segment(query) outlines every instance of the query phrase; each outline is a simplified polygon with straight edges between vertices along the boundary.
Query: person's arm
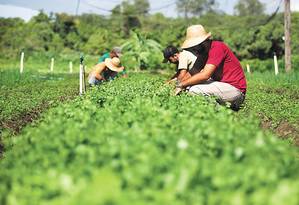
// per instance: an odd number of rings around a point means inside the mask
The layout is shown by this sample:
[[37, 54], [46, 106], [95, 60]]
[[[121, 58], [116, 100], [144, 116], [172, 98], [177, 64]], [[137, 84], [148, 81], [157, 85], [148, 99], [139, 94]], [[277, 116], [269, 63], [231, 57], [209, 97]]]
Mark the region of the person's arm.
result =
[[190, 78], [191, 76], [191, 75], [188, 71], [184, 76], [180, 82], [184, 81]]
[[200, 72], [189, 78], [188, 79], [181, 82], [180, 82], [178, 86], [182, 88], [185, 88], [189, 86], [195, 85], [208, 80], [212, 75], [215, 71], [216, 70], [216, 66], [212, 64], [206, 64], [202, 72]]
[[200, 72], [183, 81], [178, 83], [178, 84], [175, 91], [175, 95], [177, 95], [183, 90], [187, 87], [190, 86], [195, 85], [208, 80], [212, 75], [215, 71], [216, 70], [216, 66], [212, 64], [206, 64], [203, 70]]
[[182, 80], [184, 79], [186, 74], [188, 73], [187, 69], [182, 69], [178, 71], [179, 75], [178, 73], [177, 79], [180, 81], [184, 81]]
[[105, 80], [103, 76], [101, 75], [102, 73], [105, 69], [105, 65], [104, 63], [100, 63], [96, 65], [94, 69], [95, 69], [95, 78], [99, 80]]
[[176, 79], [177, 79], [178, 75], [179, 75], [179, 71], [177, 71], [170, 79], [169, 81]]
[[184, 80], [182, 79], [185, 79], [187, 73], [188, 75], [188, 73], [187, 69], [180, 69], [169, 79], [171, 80], [167, 80], [166, 83], [169, 83], [177, 80], [182, 81]]
[[172, 82], [176, 81], [179, 74], [179, 72], [176, 72], [169, 80], [165, 80], [167, 81], [164, 83], [169, 84]]
[[122, 69], [124, 70], [120, 72], [120, 77], [125, 78], [129, 77], [128, 76], [128, 75], [125, 68]]

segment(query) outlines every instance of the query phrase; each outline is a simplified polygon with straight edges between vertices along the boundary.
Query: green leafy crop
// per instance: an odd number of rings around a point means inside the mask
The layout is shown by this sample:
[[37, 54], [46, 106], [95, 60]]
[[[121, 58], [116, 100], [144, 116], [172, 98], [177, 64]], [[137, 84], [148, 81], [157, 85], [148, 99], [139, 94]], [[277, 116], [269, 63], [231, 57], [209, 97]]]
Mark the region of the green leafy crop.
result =
[[246, 118], [239, 118], [230, 110], [209, 102], [202, 97], [185, 95], [171, 96], [172, 88], [163, 84], [163, 78], [144, 74], [135, 74], [126, 79], [119, 79], [94, 88], [85, 96], [67, 104], [51, 109], [37, 127], [27, 127], [19, 138], [6, 138], [5, 143], [6, 150], [0, 164], [0, 204], [130, 204], [170, 204], [174, 205], [193, 204], [246, 204], [297, 205], [299, 201], [299, 174], [298, 151], [288, 143], [269, 133], [264, 133], [259, 127], [259, 121], [249, 114]]

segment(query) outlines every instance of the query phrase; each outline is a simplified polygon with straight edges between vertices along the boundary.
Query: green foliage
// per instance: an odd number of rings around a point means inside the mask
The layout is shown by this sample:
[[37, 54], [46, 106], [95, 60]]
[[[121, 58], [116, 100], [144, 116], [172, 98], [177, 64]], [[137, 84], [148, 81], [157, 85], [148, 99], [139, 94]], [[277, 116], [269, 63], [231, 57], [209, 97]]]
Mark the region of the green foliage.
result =
[[246, 100], [246, 104], [245, 109], [241, 112], [247, 113], [249, 112], [258, 114], [265, 121], [269, 122], [272, 128], [276, 128], [280, 123], [285, 122], [290, 124], [299, 130], [299, 126], [298, 122], [299, 118], [299, 106], [298, 102], [299, 90], [299, 73], [297, 72], [290, 74], [283, 74], [281, 73], [277, 76], [274, 75], [274, 72], [270, 73], [266, 72], [262, 74], [257, 72], [253, 74], [247, 75], [248, 83], [248, 90]]
[[180, 13], [184, 14], [184, 18], [188, 18], [189, 14], [194, 15], [199, 15], [199, 16], [209, 11], [211, 11], [216, 2], [214, 1], [216, 0], [178, 0], [176, 1], [177, 11]]
[[77, 94], [78, 90], [78, 80], [77, 75], [47, 74], [42, 74], [35, 72], [26, 72], [21, 75], [15, 70], [8, 70], [4, 71], [0, 71], [0, 114], [0, 122], [5, 122], [9, 120], [14, 119], [23, 115], [32, 110], [37, 109], [43, 110], [43, 108], [52, 106], [58, 102], [62, 99], [67, 99]]
[[[247, 63], [250, 66], [251, 72], [258, 72], [256, 73], [265, 72], [270, 72], [274, 73], [274, 59], [272, 58], [273, 59], [263, 60], [256, 59], [248, 60], [243, 60], [241, 63], [241, 64], [245, 71]], [[285, 73], [285, 59], [279, 58], [278, 60], [278, 64], [279, 72], [281, 73]], [[292, 58], [292, 67], [296, 70], [299, 66], [299, 56], [295, 55], [293, 55]]]
[[154, 68], [158, 67], [161, 64], [162, 60], [162, 51], [161, 53], [162, 48], [160, 44], [155, 41], [151, 39], [148, 39], [137, 32], [132, 32], [131, 39], [122, 45], [123, 53], [124, 51], [123, 61], [126, 66], [133, 68], [136, 70], [140, 69], [142, 70]]
[[[50, 73], [51, 58], [54, 58], [54, 74], [63, 73], [69, 73], [70, 69], [69, 64], [71, 61], [73, 64], [73, 72], [78, 74], [79, 70], [79, 61], [80, 53], [72, 51], [73, 50], [69, 50], [62, 53], [46, 52], [48, 53], [40, 52], [39, 53], [35, 52], [33, 53], [25, 52], [24, 63], [24, 73], [34, 73], [34, 72], [46, 74]], [[13, 70], [11, 71], [17, 73], [19, 69], [20, 59], [20, 55], [13, 58], [5, 59], [7, 58], [0, 58], [0, 71]], [[90, 68], [97, 62], [98, 56], [85, 55], [85, 65]]]
[[263, 14], [265, 9], [265, 5], [258, 0], [239, 0], [235, 6], [234, 8], [237, 15], [242, 16], [246, 16], [253, 15], [251, 16], [257, 15], [261, 15]]
[[0, 176], [0, 204], [18, 204], [22, 205], [49, 204], [172, 204], [180, 205], [193, 204], [225, 205], [230, 204], [250, 204], [297, 205], [299, 201], [299, 178], [298, 150], [271, 134], [262, 132], [256, 119], [249, 115], [244, 118], [238, 118], [230, 110], [210, 103], [202, 97], [185, 95], [175, 96], [170, 95], [171, 88], [163, 84], [164, 78], [142, 74], [131, 74], [130, 78], [117, 80], [94, 88], [84, 97], [50, 110], [44, 117], [44, 121], [35, 127], [28, 127], [19, 138], [6, 138], [5, 143], [6, 149], [1, 163]]
[[[168, 18], [161, 14], [148, 14], [148, 1], [144, 0], [137, 1], [124, 1], [121, 5], [117, 5], [113, 10], [111, 16], [103, 16], [92, 14], [84, 14], [80, 16], [75, 16], [64, 14], [47, 15], [42, 12], [27, 23], [19, 19], [0, 19], [1, 30], [0, 33], [0, 50], [4, 57], [13, 58], [20, 55], [18, 54], [23, 51], [30, 55], [36, 52], [42, 53], [46, 52], [55, 53], [80, 52], [95, 55], [99, 55], [106, 51], [110, 51], [112, 47], [121, 45], [131, 40], [130, 33], [134, 30], [138, 29], [139, 33], [148, 38], [154, 40], [164, 47], [171, 45], [180, 46], [185, 38], [186, 28], [192, 24], [203, 24], [207, 30], [212, 32], [212, 38], [221, 40], [228, 44], [240, 60], [249, 59], [261, 59], [265, 60], [273, 57], [273, 53], [276, 52], [279, 58], [283, 58], [284, 53], [283, 28], [283, 13], [278, 13], [271, 21], [267, 22], [269, 15], [253, 15], [237, 16], [214, 12], [205, 12], [199, 17], [195, 15], [187, 21], [183, 18]], [[295, 29], [299, 27], [299, 12], [292, 12], [292, 53], [295, 54], [299, 52], [299, 38]], [[200, 7], [205, 4], [209, 5], [213, 5], [213, 1], [199, 1], [196, 5]], [[131, 67], [136, 67], [140, 65], [135, 59], [126, 59], [127, 62], [131, 61]], [[153, 63], [153, 69], [161, 67]], [[154, 52], [156, 56], [152, 58], [158, 58], [158, 54]], [[205, 11], [209, 9], [204, 6]]]

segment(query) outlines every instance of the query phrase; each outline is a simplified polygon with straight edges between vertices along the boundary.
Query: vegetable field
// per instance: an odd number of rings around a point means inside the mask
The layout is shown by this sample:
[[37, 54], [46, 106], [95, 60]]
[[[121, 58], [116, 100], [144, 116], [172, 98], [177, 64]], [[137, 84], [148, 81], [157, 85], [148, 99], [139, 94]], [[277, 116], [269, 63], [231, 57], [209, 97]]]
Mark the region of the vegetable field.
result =
[[[141, 73], [131, 74], [129, 78], [116, 80], [89, 90], [85, 96], [79, 97], [50, 109], [44, 113], [40, 122], [26, 127], [18, 136], [12, 137], [9, 131], [2, 133], [2, 142], [5, 148], [0, 164], [0, 204], [28, 204], [32, 205], [43, 204], [158, 204], [187, 205], [193, 204], [270, 205], [299, 205], [299, 172], [298, 149], [293, 143], [298, 131], [291, 132], [288, 139], [282, 140], [273, 131], [281, 122], [288, 123], [294, 130], [298, 129], [298, 75], [294, 73], [293, 78], [284, 77], [278, 78], [277, 82], [268, 74], [249, 76], [249, 88], [246, 107], [237, 113], [215, 103], [213, 99], [188, 95], [172, 96], [173, 88], [164, 84], [165, 78], [158, 75]], [[269, 130], [262, 129], [261, 122], [270, 122]], [[270, 76], [267, 85], [263, 86], [267, 80], [266, 75]], [[2, 116], [10, 112], [6, 110]], [[280, 88], [282, 93], [276, 93]]]
[[49, 108], [59, 104], [59, 103], [73, 98], [77, 95], [78, 85], [77, 75], [63, 74], [43, 74], [31, 71], [20, 75], [16, 70], [2, 70], [0, 73], [0, 89], [1, 87], [0, 96], [0, 133], [5, 128], [18, 133], [22, 127], [32, 121], [38, 118], [40, 114]]

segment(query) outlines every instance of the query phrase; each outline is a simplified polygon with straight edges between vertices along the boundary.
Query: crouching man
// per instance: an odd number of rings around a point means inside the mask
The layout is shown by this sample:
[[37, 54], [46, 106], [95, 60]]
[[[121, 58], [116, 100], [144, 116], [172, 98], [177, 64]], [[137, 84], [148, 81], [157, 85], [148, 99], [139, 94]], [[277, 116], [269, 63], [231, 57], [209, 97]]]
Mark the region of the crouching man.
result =
[[196, 60], [196, 56], [192, 53], [188, 51], [184, 50], [180, 52], [177, 47], [171, 45], [167, 47], [166, 47], [163, 52], [164, 58], [163, 63], [165, 63], [169, 62], [176, 65], [176, 72], [167, 83], [169, 83], [177, 80], [182, 81], [190, 77], [190, 73], [189, 72], [192, 67], [193, 67]]
[[198, 72], [193, 73], [188, 79], [183, 79], [177, 83], [176, 95], [183, 90], [188, 90], [191, 94], [209, 96], [214, 96], [218, 98], [218, 102], [223, 103], [227, 102], [231, 103], [231, 108], [234, 110], [238, 110], [245, 99], [246, 89], [247, 88], [245, 75], [239, 61], [227, 45], [219, 41], [210, 40], [211, 33], [207, 33], [202, 25], [192, 25], [187, 30], [187, 36], [182, 46], [184, 50], [198, 50], [198, 57], [205, 54], [200, 52], [200, 45], [208, 42], [208, 49], [206, 61], [202, 69], [198, 69]]

